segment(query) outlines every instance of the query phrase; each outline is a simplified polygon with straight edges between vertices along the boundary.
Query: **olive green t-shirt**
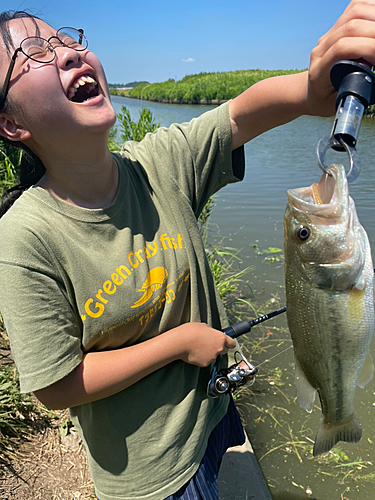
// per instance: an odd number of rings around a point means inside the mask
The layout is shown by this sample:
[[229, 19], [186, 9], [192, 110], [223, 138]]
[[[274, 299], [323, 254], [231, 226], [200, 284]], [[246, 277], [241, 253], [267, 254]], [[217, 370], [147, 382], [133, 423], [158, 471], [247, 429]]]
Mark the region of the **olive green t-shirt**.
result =
[[[184, 124], [159, 129], [139, 143], [129, 141], [114, 157], [119, 167], [119, 186], [113, 205], [104, 209], [86, 209], [63, 202], [37, 186], [26, 191], [0, 221], [0, 308], [9, 337], [23, 392], [34, 391], [50, 385], [66, 376], [81, 362], [83, 353], [125, 347], [144, 341], [186, 322], [205, 322], [217, 328], [226, 326], [225, 312], [216, 292], [197, 225], [196, 218], [210, 196], [224, 185], [242, 178], [242, 169], [234, 176], [231, 159], [231, 134], [227, 104]], [[180, 361], [176, 361], [152, 373], [127, 389], [107, 398], [70, 409], [71, 417], [85, 444], [90, 469], [99, 500], [149, 499], [161, 500], [179, 489], [196, 471], [204, 453], [210, 432], [225, 414], [229, 398], [208, 399], [206, 392], [210, 371]]]

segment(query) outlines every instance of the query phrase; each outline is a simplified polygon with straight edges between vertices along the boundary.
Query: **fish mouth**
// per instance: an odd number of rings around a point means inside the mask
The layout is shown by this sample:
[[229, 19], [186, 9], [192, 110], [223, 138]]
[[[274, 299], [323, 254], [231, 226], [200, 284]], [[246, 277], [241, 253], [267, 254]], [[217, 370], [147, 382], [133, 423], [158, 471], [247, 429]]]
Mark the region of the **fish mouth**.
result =
[[298, 211], [306, 214], [324, 218], [340, 217], [347, 204], [345, 202], [348, 197], [348, 190], [344, 165], [336, 164], [332, 164], [322, 176], [320, 180], [307, 187], [292, 189], [287, 192], [289, 203]]
[[99, 87], [97, 82], [92, 76], [88, 74], [84, 74], [79, 76], [73, 80], [68, 89], [67, 94], [67, 98], [71, 101], [77, 103], [82, 103], [86, 101], [99, 95]]

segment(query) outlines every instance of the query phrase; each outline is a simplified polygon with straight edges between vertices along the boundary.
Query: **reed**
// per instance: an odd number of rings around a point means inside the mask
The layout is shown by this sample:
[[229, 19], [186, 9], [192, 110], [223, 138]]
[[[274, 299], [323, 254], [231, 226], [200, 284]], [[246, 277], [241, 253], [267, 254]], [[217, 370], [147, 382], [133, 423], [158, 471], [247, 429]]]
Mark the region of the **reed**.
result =
[[131, 97], [139, 98], [147, 100], [168, 102], [175, 103], [199, 103], [202, 101], [210, 103], [217, 103], [231, 99], [235, 97], [259, 81], [268, 78], [276, 76], [298, 73], [300, 70], [277, 70], [273, 71], [267, 70], [254, 69], [250, 70], [241, 70], [226, 72], [201, 73], [186, 76], [180, 80], [170, 79], [166, 81], [157, 83], [149, 84], [142, 83], [133, 88], [128, 94]]

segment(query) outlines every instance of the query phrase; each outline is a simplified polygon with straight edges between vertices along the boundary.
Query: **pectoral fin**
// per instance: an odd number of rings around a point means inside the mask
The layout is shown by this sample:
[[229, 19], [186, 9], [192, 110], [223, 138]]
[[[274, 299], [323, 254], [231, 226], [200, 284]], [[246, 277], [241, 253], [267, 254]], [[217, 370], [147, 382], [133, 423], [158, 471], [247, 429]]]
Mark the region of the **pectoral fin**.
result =
[[374, 366], [372, 357], [370, 353], [368, 351], [362, 371], [359, 377], [358, 384], [359, 387], [362, 388], [373, 378], [374, 372]]
[[297, 400], [300, 406], [310, 413], [312, 412], [316, 394], [316, 389], [312, 387], [301, 368], [296, 358], [295, 360], [295, 383], [297, 394]]

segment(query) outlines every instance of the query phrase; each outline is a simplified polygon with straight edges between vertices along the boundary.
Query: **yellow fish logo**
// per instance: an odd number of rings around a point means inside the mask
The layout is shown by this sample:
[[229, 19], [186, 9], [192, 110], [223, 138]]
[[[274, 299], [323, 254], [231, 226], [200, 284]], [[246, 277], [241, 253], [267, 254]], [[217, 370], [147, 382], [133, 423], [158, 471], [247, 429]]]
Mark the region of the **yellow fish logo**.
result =
[[138, 292], [143, 292], [143, 296], [130, 307], [135, 308], [140, 306], [146, 303], [152, 296], [153, 292], [161, 288], [166, 282], [168, 275], [167, 270], [163, 267], [157, 267], [150, 270], [148, 274], [146, 279], [141, 288], [136, 290]]

